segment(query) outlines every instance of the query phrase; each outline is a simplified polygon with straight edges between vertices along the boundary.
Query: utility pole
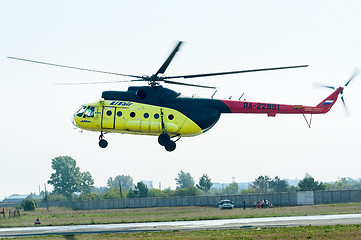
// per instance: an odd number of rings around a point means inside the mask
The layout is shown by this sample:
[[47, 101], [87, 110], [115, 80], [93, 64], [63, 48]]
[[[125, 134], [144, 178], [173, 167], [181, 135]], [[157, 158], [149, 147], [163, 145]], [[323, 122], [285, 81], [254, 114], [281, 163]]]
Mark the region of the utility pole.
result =
[[122, 186], [120, 180], [117, 182], [119, 182], [120, 196], [122, 198], [123, 198], [122, 193]]
[[46, 184], [44, 184], [45, 190], [45, 199], [47, 210], [47, 212], [49, 212], [48, 199], [46, 187]]

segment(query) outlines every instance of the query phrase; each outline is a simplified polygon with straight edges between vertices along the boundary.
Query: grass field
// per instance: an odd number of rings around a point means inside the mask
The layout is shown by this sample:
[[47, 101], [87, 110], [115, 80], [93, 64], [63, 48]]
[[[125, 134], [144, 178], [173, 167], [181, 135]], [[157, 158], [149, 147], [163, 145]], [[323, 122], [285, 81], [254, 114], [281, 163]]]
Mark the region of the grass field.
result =
[[[4, 219], [0, 219], [0, 227], [20, 227], [33, 226], [35, 219], [39, 218], [43, 226], [89, 224], [112, 223], [146, 222], [155, 221], [170, 221], [193, 220], [216, 219], [247, 218], [266, 217], [289, 216], [318, 215], [336, 214], [357, 213], [361, 213], [361, 203], [348, 203], [344, 204], [312, 205], [308, 206], [282, 207], [264, 209], [245, 209], [238, 208], [231, 210], [221, 210], [215, 207], [179, 207], [122, 209], [100, 210], [79, 210], [75, 211], [67, 208], [51, 208], [49, 213], [44, 208], [40, 208], [35, 211], [29, 212], [22, 212], [21, 218]], [[361, 228], [359, 225], [345, 226], [339, 226], [334, 226], [313, 227], [313, 226], [289, 228], [280, 227], [276, 228], [246, 229], [213, 230], [201, 231], [146, 232], [142, 233], [100, 234], [80, 235], [28, 237], [25, 239], [140, 239], [167, 239], [171, 238], [178, 239], [361, 239]]]
[[172, 239], [188, 239], [192, 240], [205, 239], [245, 239], [243, 240], [263, 239], [343, 239], [352, 240], [361, 238], [361, 225], [355, 225], [345, 226], [339, 225], [333, 226], [314, 226], [292, 227], [255, 228], [245, 229], [206, 230], [204, 231], [180, 231], [150, 232], [128, 233], [98, 234], [77, 235], [55, 236], [51, 235], [45, 236], [16, 238], [26, 240], [43, 239], [48, 240], [52, 239], [61, 240], [100, 240], [107, 239], [105, 240], [126, 239], [153, 239], [157, 240]]
[[18, 227], [33, 226], [36, 219], [40, 219], [42, 226], [68, 225], [89, 224], [122, 223], [145, 222], [173, 221], [190, 220], [230, 219], [235, 218], [279, 217], [284, 216], [322, 215], [332, 214], [361, 213], [361, 203], [348, 203], [344, 204], [331, 204], [272, 208], [264, 209], [255, 209], [249, 208], [245, 210], [241, 208], [236, 208], [232, 210], [221, 210], [215, 207], [173, 207], [151, 208], [115, 209], [91, 210], [74, 210], [67, 208], [54, 207], [48, 213], [45, 208], [39, 208], [34, 211], [26, 212], [22, 212], [21, 218], [0, 219], [0, 227]]

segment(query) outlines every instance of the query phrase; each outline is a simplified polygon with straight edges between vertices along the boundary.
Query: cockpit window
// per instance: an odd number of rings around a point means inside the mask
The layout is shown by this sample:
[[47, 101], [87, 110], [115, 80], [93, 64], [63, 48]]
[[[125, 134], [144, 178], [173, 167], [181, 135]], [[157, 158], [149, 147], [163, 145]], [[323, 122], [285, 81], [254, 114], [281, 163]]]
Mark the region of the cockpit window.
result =
[[89, 117], [94, 117], [94, 111], [95, 107], [91, 107], [89, 106], [86, 110], [84, 116]]
[[95, 107], [87, 106], [83, 106], [80, 108], [79, 109], [76, 114], [79, 117], [94, 117], [94, 115]]
[[80, 110], [78, 110], [76, 115], [79, 117], [81, 117], [85, 111], [86, 110], [86, 106], [83, 106], [78, 109]]

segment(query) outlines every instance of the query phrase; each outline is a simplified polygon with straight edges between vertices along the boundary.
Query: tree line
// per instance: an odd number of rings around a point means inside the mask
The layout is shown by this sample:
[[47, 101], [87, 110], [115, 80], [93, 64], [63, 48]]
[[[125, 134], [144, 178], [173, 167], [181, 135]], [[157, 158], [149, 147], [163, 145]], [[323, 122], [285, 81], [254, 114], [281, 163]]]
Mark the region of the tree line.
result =
[[291, 186], [287, 181], [276, 176], [272, 178], [266, 175], [257, 177], [246, 189], [240, 189], [238, 184], [234, 181], [225, 187], [221, 189], [212, 188], [213, 183], [210, 177], [205, 173], [200, 177], [197, 183], [189, 172], [181, 170], [175, 179], [176, 185], [175, 190], [169, 188], [163, 189], [149, 188], [142, 181], [135, 183], [132, 177], [128, 175], [119, 175], [114, 177], [109, 177], [106, 186], [102, 187], [94, 187], [94, 180], [90, 172], [81, 172], [79, 167], [76, 164], [76, 160], [68, 156], [60, 156], [52, 159], [52, 169], [55, 171], [51, 174], [49, 182], [53, 187], [53, 191], [45, 196], [43, 200], [50, 201], [81, 200], [92, 200], [113, 199], [146, 197], [167, 197], [186, 196], [209, 195], [220, 195], [239, 194], [262, 193], [282, 192], [297, 191], [308, 191], [361, 188], [361, 182], [352, 179], [340, 178], [334, 183], [325, 183], [317, 181], [312, 176], [308, 174], [299, 182], [297, 186]]

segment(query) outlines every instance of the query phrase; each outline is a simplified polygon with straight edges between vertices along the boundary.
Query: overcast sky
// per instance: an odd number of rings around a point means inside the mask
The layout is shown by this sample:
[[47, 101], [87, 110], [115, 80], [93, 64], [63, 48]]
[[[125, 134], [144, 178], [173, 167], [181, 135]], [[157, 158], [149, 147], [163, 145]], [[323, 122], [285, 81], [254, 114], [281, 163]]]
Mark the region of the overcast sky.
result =
[[[346, 82], [356, 66], [361, 68], [361, 1], [186, 1], [84, 1], [38, 1], [2, 0], [0, 4], [0, 98], [1, 102], [0, 177], [0, 199], [11, 194], [37, 192], [40, 184], [42, 189], [52, 173], [51, 160], [59, 155], [68, 155], [74, 158], [82, 171], [90, 171], [97, 186], [104, 186], [108, 178], [122, 174], [131, 175], [136, 182], [144, 179], [153, 181], [154, 186], [175, 187], [174, 179], [181, 169], [190, 173], [196, 181], [206, 172], [214, 182], [232, 182], [232, 177], [238, 182], [252, 181], [260, 175], [278, 176], [282, 178], [303, 178], [307, 172], [319, 181], [335, 181], [339, 177], [360, 178], [361, 161], [360, 156], [361, 115], [360, 110], [361, 75], [345, 90], [344, 96], [352, 116], [346, 119], [341, 101], [326, 115], [314, 115], [311, 130], [301, 115], [277, 115], [274, 119], [263, 115], [232, 114], [222, 116], [213, 129], [203, 135], [178, 141], [176, 150], [170, 153], [158, 144], [156, 137], [115, 134], [105, 135], [110, 145], [105, 150], [98, 147], [98, 133], [75, 130], [71, 122], [72, 115], [81, 104], [98, 100], [104, 90], [126, 90], [130, 83], [99, 85], [60, 86], [53, 83], [127, 80], [127, 78], [60, 68], [12, 60], [5, 57], [11, 56], [80, 67], [137, 75], [151, 75], [157, 71], [179, 39], [185, 42], [167, 70], [166, 75], [177, 75], [308, 64], [308, 68], [197, 79], [183, 81], [219, 87], [214, 98], [238, 98], [244, 91], [246, 100], [286, 104], [316, 105], [331, 93], [331, 89], [313, 88], [313, 83], [318, 82], [339, 87]], [[172, 89], [188, 95], [196, 94], [203, 97], [211, 97], [213, 90], [166, 85]]]

